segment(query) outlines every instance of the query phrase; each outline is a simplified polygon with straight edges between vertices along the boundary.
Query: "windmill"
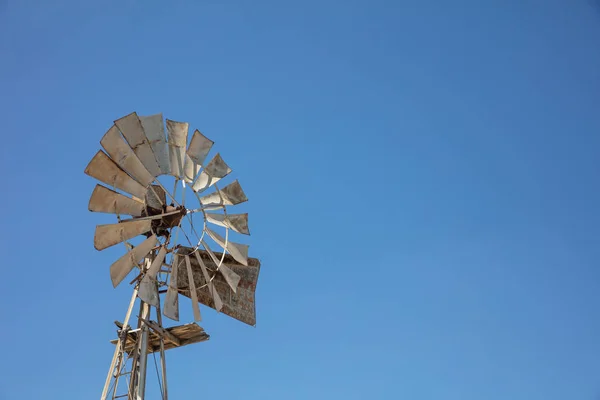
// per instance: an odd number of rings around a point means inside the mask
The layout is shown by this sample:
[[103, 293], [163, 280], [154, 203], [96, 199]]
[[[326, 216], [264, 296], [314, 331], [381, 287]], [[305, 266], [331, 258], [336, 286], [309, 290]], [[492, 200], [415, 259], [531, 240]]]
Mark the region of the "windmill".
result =
[[[214, 142], [195, 129], [188, 145], [189, 123], [164, 119], [162, 114], [139, 116], [134, 112], [114, 121], [100, 141], [102, 149], [97, 152], [85, 169], [85, 173], [101, 182], [94, 189], [89, 202], [89, 211], [116, 215], [114, 223], [97, 225], [93, 244], [98, 251], [124, 243], [124, 252], [110, 267], [110, 278], [115, 289], [131, 274], [133, 293], [123, 321], [114, 321], [118, 328], [114, 353], [102, 393], [102, 400], [110, 398], [145, 399], [148, 354], [160, 355], [159, 387], [163, 400], [168, 398], [165, 351], [171, 349], [206, 341], [210, 337], [196, 322], [166, 327], [162, 316], [179, 322], [179, 300], [182, 295], [191, 301], [194, 321], [201, 321], [200, 303], [252, 326], [256, 325], [255, 292], [260, 266], [259, 260], [248, 257], [248, 245], [229, 240], [233, 235], [249, 235], [247, 213], [229, 213], [227, 209], [245, 202], [247, 198], [238, 181], [223, 185], [221, 179], [228, 178], [231, 170], [218, 153], [209, 158]], [[132, 313], [137, 302], [140, 308], [136, 318]]]

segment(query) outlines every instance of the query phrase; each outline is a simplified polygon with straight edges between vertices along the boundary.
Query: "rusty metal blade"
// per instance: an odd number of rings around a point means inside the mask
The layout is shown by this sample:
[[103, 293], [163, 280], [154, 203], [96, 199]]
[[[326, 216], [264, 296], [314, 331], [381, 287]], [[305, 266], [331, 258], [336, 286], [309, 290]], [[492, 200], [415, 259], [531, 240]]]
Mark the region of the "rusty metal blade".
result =
[[156, 236], [152, 235], [120, 258], [110, 266], [110, 275], [114, 287], [118, 286], [122, 281], [131, 271], [145, 256], [149, 254], [152, 249], [158, 242]]
[[[206, 267], [198, 251], [194, 252], [197, 261], [201, 269], [202, 274], [204, 278], [214, 303], [214, 307], [218, 313], [220, 312], [223, 306], [223, 303], [218, 292], [215, 287], [214, 282], [212, 282], [210, 278]], [[190, 288], [192, 284], [190, 280]]]
[[173, 176], [182, 179], [184, 175], [184, 170], [186, 150], [188, 129], [189, 129], [189, 124], [185, 122], [178, 122], [167, 119], [166, 123], [168, 135], [169, 155], [170, 161], [170, 171]]
[[124, 171], [105, 153], [101, 150], [99, 150], [87, 166], [84, 172], [88, 175], [110, 186], [114, 187], [137, 197], [138, 198], [143, 198], [145, 194], [146, 190], [141, 184], [133, 179]]
[[234, 205], [242, 203], [248, 200], [239, 183], [237, 179], [235, 181], [214, 193], [209, 194], [204, 196], [199, 199], [203, 206], [216, 205]]
[[170, 174], [170, 166], [168, 145], [167, 144], [162, 113], [146, 116], [139, 116], [140, 121], [153, 152], [161, 173], [166, 175]]
[[204, 165], [204, 162], [214, 143], [213, 141], [207, 138], [198, 130], [196, 130], [193, 135], [189, 146], [187, 150], [187, 153], [193, 162], [194, 162], [198, 165]]
[[157, 255], [146, 272], [140, 284], [138, 296], [141, 300], [156, 307], [159, 307], [159, 300], [158, 287], [156, 281], [156, 277], [164, 261], [166, 254], [166, 247], [162, 245]]
[[216, 154], [214, 158], [209, 162], [193, 184], [192, 189], [197, 192], [201, 192], [208, 188], [221, 179], [226, 176], [232, 171], [229, 167], [223, 160], [220, 155], [221, 154]]
[[219, 262], [221, 261], [217, 258], [214, 253], [207, 244], [203, 240], [201, 242], [205, 249], [207, 253], [215, 264], [217, 266], [219, 266], [219, 270], [234, 293], [237, 292], [237, 287], [240, 280], [240, 276], [234, 272], [228, 267], [224, 264]]
[[98, 225], [96, 228], [94, 239], [94, 247], [98, 250], [102, 250], [119, 243], [132, 238], [141, 234], [148, 233], [151, 229], [152, 220], [142, 220], [140, 221], [133, 221], [114, 224]]
[[225, 242], [225, 239], [218, 234], [207, 227], [205, 229], [208, 235], [218, 244], [225, 250], [237, 261], [243, 265], [247, 266], [248, 260], [248, 250], [249, 246], [244, 244], [237, 243], [229, 241]]
[[248, 235], [250, 234], [248, 226], [248, 213], [240, 214], [229, 214], [205, 213], [207, 221], [220, 226], [229, 228], [239, 233]]
[[131, 176], [143, 186], [145, 187], [155, 179], [147, 170], [121, 135], [118, 129], [114, 124], [104, 135], [100, 142], [101, 145], [117, 165]]
[[163, 314], [170, 319], [177, 321], [179, 320], [179, 312], [177, 284], [177, 276], [180, 263], [180, 257], [176, 254], [173, 255], [172, 265], [169, 284], [165, 300], [165, 305], [163, 310]]
[[145, 206], [142, 202], [132, 199], [103, 186], [99, 184], [97, 184], [91, 196], [88, 207], [90, 211], [117, 214], [122, 214], [134, 216], [141, 216]]
[[196, 288], [194, 282], [193, 274], [189, 257], [188, 255], [184, 255], [185, 259], [186, 265], [187, 270], [188, 282], [190, 286], [190, 291], [191, 297], [194, 316], [194, 321], [201, 321], [201, 317], [200, 312], [197, 295]]
[[121, 132], [136, 155], [145, 167], [153, 177], [160, 175], [161, 171], [147, 137], [146, 136], [140, 120], [136, 112], [132, 113], [113, 122]]

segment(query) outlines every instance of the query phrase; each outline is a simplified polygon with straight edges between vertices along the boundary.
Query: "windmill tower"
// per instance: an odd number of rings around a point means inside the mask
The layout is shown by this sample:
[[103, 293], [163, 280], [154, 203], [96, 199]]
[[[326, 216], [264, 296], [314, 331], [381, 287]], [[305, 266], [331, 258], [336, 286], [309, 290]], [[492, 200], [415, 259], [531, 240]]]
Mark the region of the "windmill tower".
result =
[[227, 208], [248, 201], [237, 179], [223, 186], [221, 180], [228, 177], [231, 170], [218, 153], [208, 160], [214, 142], [195, 129], [188, 146], [189, 123], [166, 120], [166, 133], [162, 114], [138, 116], [135, 112], [116, 120], [100, 141], [103, 150], [99, 150], [85, 169], [85, 173], [103, 183], [96, 185], [89, 202], [89, 211], [116, 215], [116, 223], [97, 225], [94, 237], [94, 248], [101, 250], [123, 243], [125, 252], [110, 267], [110, 276], [113, 286], [117, 287], [131, 274], [133, 293], [123, 321], [114, 321], [118, 328], [114, 353], [102, 393], [101, 400], [123, 398], [141, 400], [145, 398], [148, 354], [159, 355], [160, 364], [159, 385], [162, 400], [168, 398], [166, 350], [209, 340], [209, 335], [196, 322], [166, 327], [162, 316], [179, 322], [179, 296], [191, 299], [194, 321], [201, 321], [200, 303], [252, 326], [256, 324], [255, 293], [260, 267], [259, 260], [248, 257], [248, 245], [229, 240], [234, 235], [249, 235], [248, 213], [230, 214]]

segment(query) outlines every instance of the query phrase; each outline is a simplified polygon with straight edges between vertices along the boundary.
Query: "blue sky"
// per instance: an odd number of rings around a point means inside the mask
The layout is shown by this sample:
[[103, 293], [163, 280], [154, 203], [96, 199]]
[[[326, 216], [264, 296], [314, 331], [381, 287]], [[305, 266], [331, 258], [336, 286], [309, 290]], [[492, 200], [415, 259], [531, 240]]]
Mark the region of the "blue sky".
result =
[[[599, 256], [600, 226], [598, 178], [600, 142], [600, 9], [591, 0], [455, 1], [135, 1], [20, 1], [0, 0], [0, 106], [3, 130], [0, 157], [3, 181], [1, 246], [3, 262], [0, 399], [78, 399], [99, 396], [112, 353], [113, 320], [123, 318], [131, 290], [125, 284], [113, 290], [107, 269], [122, 249], [97, 252], [93, 247], [94, 226], [102, 219], [86, 210], [95, 181], [82, 173], [113, 120], [136, 110], [141, 116], [162, 111], [167, 118], [187, 121], [213, 139], [248, 194], [251, 230], [250, 254], [263, 262], [257, 293], [258, 323], [255, 329], [204, 308], [202, 325], [211, 336], [210, 342], [168, 352], [169, 384], [171, 398], [293, 399], [596, 400], [600, 394]], [[191, 320], [190, 302], [182, 301], [182, 314]]]

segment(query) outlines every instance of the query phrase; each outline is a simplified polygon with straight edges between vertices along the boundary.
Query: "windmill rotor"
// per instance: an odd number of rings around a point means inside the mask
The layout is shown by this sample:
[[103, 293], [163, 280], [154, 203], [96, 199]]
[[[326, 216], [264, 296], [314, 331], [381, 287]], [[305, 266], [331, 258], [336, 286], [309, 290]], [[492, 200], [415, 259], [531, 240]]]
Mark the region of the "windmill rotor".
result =
[[[237, 179], [221, 184], [230, 178], [232, 170], [219, 153], [210, 156], [214, 142], [196, 129], [189, 139], [189, 123], [164, 119], [162, 114], [139, 116], [134, 112], [115, 120], [100, 141], [101, 149], [92, 157], [84, 172], [98, 181], [89, 200], [88, 209], [93, 212], [114, 215], [115, 221], [95, 226], [94, 247], [101, 252], [122, 243], [126, 250], [110, 265], [109, 275], [114, 288], [120, 285], [135, 270], [133, 305], [136, 297], [140, 299], [142, 311], [137, 325], [145, 335], [124, 336], [115, 342], [119, 353], [145, 354], [148, 343], [160, 343], [160, 349], [179, 347], [184, 343], [208, 340], [208, 336], [195, 324], [169, 328], [162, 327], [161, 314], [174, 321], [180, 320], [179, 300], [181, 296], [191, 299], [194, 322], [201, 320], [200, 303], [250, 325], [256, 325], [254, 295], [261, 262], [248, 256], [249, 245], [231, 239], [250, 235], [247, 213], [229, 212], [229, 208], [245, 203], [248, 199]], [[158, 322], [149, 321], [150, 306], [156, 308]], [[177, 333], [188, 337], [184, 342], [175, 338]], [[122, 361], [115, 355], [111, 369]], [[140, 389], [129, 389], [143, 394], [143, 382]], [[106, 396], [109, 378], [102, 397]], [[138, 366], [138, 374], [146, 368]]]

